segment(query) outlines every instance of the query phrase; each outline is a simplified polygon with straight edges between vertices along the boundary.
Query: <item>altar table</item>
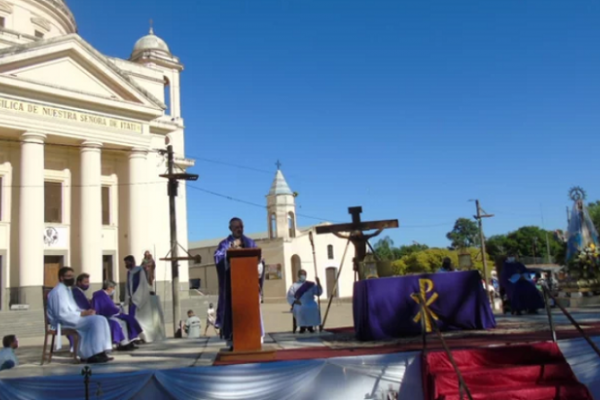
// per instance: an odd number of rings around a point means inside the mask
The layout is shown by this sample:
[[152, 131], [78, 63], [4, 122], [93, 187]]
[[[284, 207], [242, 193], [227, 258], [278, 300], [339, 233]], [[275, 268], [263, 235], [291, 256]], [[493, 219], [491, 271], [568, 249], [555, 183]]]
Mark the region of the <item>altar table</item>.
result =
[[495, 328], [496, 322], [478, 270], [453, 272], [372, 279], [354, 282], [353, 306], [354, 326], [358, 340], [384, 340], [419, 334], [422, 330], [422, 323], [419, 315], [421, 307], [411, 295], [418, 292], [423, 294], [430, 309], [434, 315], [426, 328], [428, 332], [433, 332], [434, 328], [431, 324], [435, 323], [443, 330], [481, 330]]

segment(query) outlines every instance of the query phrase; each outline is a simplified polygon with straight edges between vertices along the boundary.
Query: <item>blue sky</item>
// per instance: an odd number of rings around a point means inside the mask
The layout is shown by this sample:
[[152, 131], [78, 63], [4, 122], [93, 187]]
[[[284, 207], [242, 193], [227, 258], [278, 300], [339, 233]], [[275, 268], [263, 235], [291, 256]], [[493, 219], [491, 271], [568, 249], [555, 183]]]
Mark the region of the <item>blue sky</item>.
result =
[[[348, 221], [347, 207], [362, 205], [364, 220], [398, 218], [402, 228], [387, 231], [397, 244], [417, 242], [440, 246], [448, 245], [445, 235], [458, 217], [472, 217], [475, 206], [467, 200], [479, 197], [485, 210], [497, 216], [485, 221], [486, 234], [503, 233], [527, 224], [541, 225], [542, 208], [547, 228], [564, 228], [569, 187], [583, 185], [591, 201], [599, 198], [600, 163], [595, 153], [599, 147], [600, 39], [600, 3], [589, 1], [544, 1], [310, 0], [72, 0], [68, 3], [76, 16], [82, 36], [103, 53], [127, 59], [136, 40], [148, 32], [148, 19], [153, 18], [155, 29], [186, 66], [182, 76], [182, 110], [186, 125], [186, 155], [199, 158], [193, 171], [201, 176], [196, 187], [260, 205], [264, 204], [279, 158], [290, 187], [299, 193], [297, 213], [332, 221]], [[234, 215], [244, 218], [247, 232], [266, 230], [266, 210], [190, 188], [188, 195], [189, 239], [195, 240], [226, 235], [228, 219]], [[319, 220], [299, 216], [301, 227]], [[239, 168], [209, 161], [245, 166]]]

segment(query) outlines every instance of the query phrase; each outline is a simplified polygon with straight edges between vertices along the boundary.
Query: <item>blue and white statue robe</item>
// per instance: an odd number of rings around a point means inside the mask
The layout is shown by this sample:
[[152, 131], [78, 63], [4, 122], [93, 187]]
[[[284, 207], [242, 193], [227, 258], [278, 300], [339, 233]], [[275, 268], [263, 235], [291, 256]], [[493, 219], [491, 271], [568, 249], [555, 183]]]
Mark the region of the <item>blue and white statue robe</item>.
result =
[[142, 266], [136, 266], [128, 271], [127, 278], [127, 295], [129, 306], [129, 315], [135, 318], [141, 327], [143, 331], [140, 337], [147, 343], [166, 339], [164, 323], [164, 317], [158, 296], [150, 294], [151, 288], [148, 282], [146, 272]]
[[578, 255], [580, 251], [584, 250], [592, 244], [596, 246], [600, 245], [598, 233], [591, 218], [587, 209], [582, 203], [580, 208], [578, 202], [575, 202], [572, 209], [567, 234], [567, 249], [566, 262], [570, 261]]
[[[80, 339], [77, 351], [80, 358], [85, 360], [95, 355], [112, 350], [111, 335], [108, 323], [104, 317], [95, 315], [82, 317], [81, 312], [75, 301], [71, 289], [60, 282], [48, 295], [47, 315], [52, 328], [57, 330], [57, 336], [61, 336], [62, 327], [74, 329], [78, 332]], [[55, 349], [60, 350], [62, 346], [62, 340], [57, 340]]]
[[91, 306], [95, 311], [97, 315], [104, 316], [108, 320], [111, 331], [112, 338], [114, 344], [124, 346], [128, 344], [139, 337], [142, 332], [142, 328], [135, 318], [121, 312], [107, 293], [103, 290], [99, 290], [94, 293], [91, 302]]
[[[228, 341], [232, 340], [233, 327], [231, 291], [231, 275], [228, 261], [227, 260], [227, 252], [232, 246], [235, 239], [231, 234], [220, 243], [214, 255], [214, 258], [217, 270], [219, 285], [219, 293], [217, 309], [216, 326], [219, 328], [224, 339]], [[257, 290], [261, 291], [265, 272], [264, 267], [264, 263], [262, 259], [258, 266]], [[251, 239], [245, 236], [241, 237], [243, 248], [257, 248], [256, 243]], [[262, 311], [260, 314], [261, 336], [264, 336], [264, 329], [262, 317]]]
[[[321, 317], [317, 302], [315, 300], [315, 296], [319, 297], [324, 293], [321, 287], [310, 281], [306, 281], [304, 282], [297, 282], [292, 285], [288, 291], [287, 296], [288, 303], [292, 306], [292, 311], [295, 318], [297, 326], [302, 327], [315, 327], [321, 325]], [[301, 304], [294, 304], [295, 300], [299, 300]]]

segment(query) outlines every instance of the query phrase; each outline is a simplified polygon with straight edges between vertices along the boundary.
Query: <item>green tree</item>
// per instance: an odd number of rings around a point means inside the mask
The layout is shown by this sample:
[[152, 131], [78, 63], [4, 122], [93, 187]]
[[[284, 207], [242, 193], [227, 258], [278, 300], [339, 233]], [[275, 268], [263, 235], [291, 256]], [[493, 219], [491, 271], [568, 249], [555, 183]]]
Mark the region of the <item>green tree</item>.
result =
[[[439, 248], [429, 248], [406, 256], [392, 263], [395, 274], [400, 275], [415, 273], [435, 273], [441, 266], [442, 262], [445, 257], [449, 257], [452, 261], [455, 267], [458, 268], [459, 255], [459, 251]], [[469, 247], [468, 252], [470, 253], [475, 269], [483, 270], [483, 261], [479, 249]], [[487, 256], [488, 269], [493, 268], [493, 261]]]
[[510, 253], [515, 253], [523, 257], [536, 257], [545, 258], [547, 255], [547, 247], [546, 238], [548, 238], [548, 242], [550, 246], [550, 254], [558, 264], [564, 262], [565, 244], [559, 241], [553, 232], [547, 231], [535, 226], [526, 226], [518, 229], [505, 235], [495, 235], [486, 240], [486, 250], [489, 256], [493, 259], [498, 256]]
[[387, 236], [377, 241], [373, 247], [378, 258], [385, 261], [394, 261], [400, 259], [405, 256], [416, 252], [424, 250], [428, 248], [428, 246], [420, 244], [406, 245], [399, 247], [395, 247], [392, 239], [388, 236]]
[[472, 220], [465, 218], [460, 218], [456, 220], [452, 232], [451, 230], [446, 236], [451, 242], [450, 249], [457, 249], [474, 247], [477, 245], [478, 241], [479, 230], [477, 224]]

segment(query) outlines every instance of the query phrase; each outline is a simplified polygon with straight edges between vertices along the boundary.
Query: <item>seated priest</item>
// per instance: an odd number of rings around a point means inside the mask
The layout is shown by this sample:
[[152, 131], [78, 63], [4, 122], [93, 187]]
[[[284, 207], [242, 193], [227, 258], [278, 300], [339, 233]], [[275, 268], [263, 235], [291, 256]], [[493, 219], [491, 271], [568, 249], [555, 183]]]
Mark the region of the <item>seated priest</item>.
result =
[[535, 285], [532, 279], [533, 272], [529, 270], [521, 263], [517, 261], [516, 255], [512, 254], [504, 262], [500, 277], [500, 282], [509, 301], [512, 313], [519, 315], [524, 311], [531, 313], [537, 313], [537, 310], [545, 307], [542, 295]]
[[91, 306], [98, 316], [99, 315], [106, 317], [109, 323], [113, 343], [117, 346], [117, 350], [124, 351], [135, 350], [134, 341], [139, 340], [142, 329], [136, 319], [122, 312], [120, 308], [116, 306], [112, 298], [115, 292], [116, 282], [109, 280], [103, 283], [103, 289], [95, 292], [92, 297]]
[[126, 297], [128, 298], [129, 310], [129, 315], [136, 319], [143, 331], [139, 337], [146, 343], [162, 340], [166, 338], [164, 324], [164, 318], [158, 297], [155, 294], [151, 293], [151, 289], [145, 268], [136, 265], [134, 256], [130, 255], [124, 259], [128, 273], [127, 271]]
[[307, 329], [310, 333], [314, 333], [314, 327], [321, 326], [321, 317], [317, 302], [315, 302], [315, 296], [322, 296], [323, 290], [319, 278], [316, 278], [316, 283], [307, 280], [307, 272], [301, 269], [298, 274], [298, 281], [291, 286], [287, 294], [287, 301], [292, 307], [292, 312], [296, 321], [296, 325], [300, 327], [300, 333], [305, 333]]
[[[217, 307], [216, 326], [220, 331], [221, 336], [227, 341], [227, 345], [231, 347], [232, 344], [233, 326], [231, 290], [231, 277], [230, 266], [226, 256], [229, 249], [256, 248], [256, 243], [251, 239], [243, 235], [244, 224], [240, 218], [234, 217], [229, 222], [229, 229], [231, 233], [227, 238], [220, 242], [214, 254], [214, 258], [217, 270], [219, 286], [219, 294]], [[258, 282], [257, 289], [260, 293], [265, 272], [263, 259], [258, 263]], [[264, 336], [264, 331], [262, 317], [261, 313], [261, 336]]]
[[[91, 307], [90, 302], [85, 293], [89, 289], [90, 275], [86, 273], [82, 273], [77, 277], [75, 287], [74, 285], [72, 289], [73, 297], [76, 303], [80, 310], [89, 310]], [[74, 350], [74, 342], [73, 337], [69, 336], [67, 337], [70, 344], [70, 351], [73, 352]]]
[[85, 293], [89, 289], [90, 281], [90, 275], [86, 273], [83, 273], [77, 276], [76, 283], [72, 290], [74, 299], [78, 306], [82, 310], [87, 310], [91, 308], [90, 302]]
[[[76, 330], [79, 336], [79, 347], [76, 351], [80, 358], [86, 363], [100, 363], [107, 362], [113, 359], [106, 354], [112, 350], [110, 330], [107, 320], [103, 317], [96, 315], [94, 310], [80, 310], [75, 301], [72, 292], [75, 281], [73, 268], [63, 267], [58, 271], [59, 284], [48, 294], [47, 313], [50, 324], [57, 331], [57, 335], [60, 339], [62, 327]], [[56, 349], [60, 350], [63, 342], [59, 339], [56, 344]]]

